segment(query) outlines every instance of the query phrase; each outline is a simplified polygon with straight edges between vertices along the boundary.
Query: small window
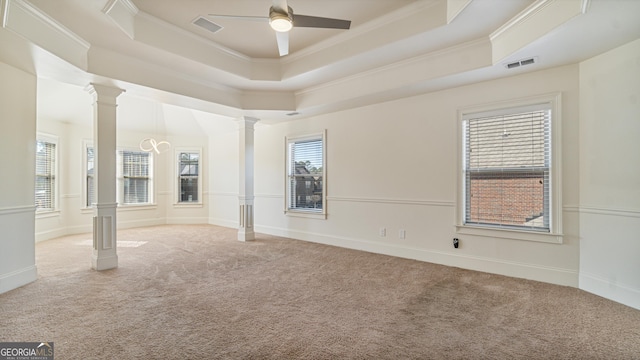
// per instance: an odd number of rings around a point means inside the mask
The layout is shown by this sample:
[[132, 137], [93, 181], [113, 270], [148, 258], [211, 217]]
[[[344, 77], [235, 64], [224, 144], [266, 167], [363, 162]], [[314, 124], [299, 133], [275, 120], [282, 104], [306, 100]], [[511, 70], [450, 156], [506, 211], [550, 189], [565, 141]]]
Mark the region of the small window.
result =
[[325, 138], [324, 134], [321, 134], [312, 136], [287, 139], [287, 172], [286, 201], [287, 211], [296, 211], [301, 212], [325, 214]]
[[130, 204], [151, 204], [153, 200], [152, 195], [153, 188], [152, 175], [152, 156], [149, 152], [131, 151], [124, 150], [118, 152], [120, 165], [118, 169], [120, 173], [118, 177], [119, 191], [118, 192], [121, 203], [125, 205]]
[[96, 201], [95, 176], [95, 158], [94, 151], [93, 147], [85, 146], [86, 152], [86, 176], [85, 180], [86, 194], [86, 206], [90, 207], [94, 205]]
[[[483, 108], [478, 111], [469, 110], [461, 112], [461, 134], [462, 146], [459, 209], [458, 231], [470, 234], [549, 242], [561, 243], [561, 227], [560, 170], [556, 160], [560, 155], [559, 131], [559, 95], [532, 99], [530, 103], [518, 102], [509, 107], [497, 108]], [[508, 231], [502, 234], [494, 230]]]
[[35, 203], [37, 211], [52, 211], [56, 209], [56, 152], [57, 152], [55, 139], [37, 139], [36, 144], [35, 179]]
[[200, 175], [200, 151], [178, 151], [178, 203], [198, 203], [200, 200]]

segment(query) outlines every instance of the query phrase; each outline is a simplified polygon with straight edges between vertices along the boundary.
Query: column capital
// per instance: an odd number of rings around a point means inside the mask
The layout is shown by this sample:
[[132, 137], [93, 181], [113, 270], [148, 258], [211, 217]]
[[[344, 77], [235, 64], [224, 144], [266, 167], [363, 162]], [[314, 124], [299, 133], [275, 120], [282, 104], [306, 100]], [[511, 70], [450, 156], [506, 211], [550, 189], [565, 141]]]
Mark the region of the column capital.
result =
[[93, 96], [96, 101], [102, 100], [103, 101], [109, 100], [108, 102], [115, 104], [115, 99], [122, 93], [126, 91], [126, 90], [111, 86], [104, 85], [91, 83], [85, 87], [85, 90], [89, 92]]
[[244, 126], [249, 126], [253, 127], [260, 119], [252, 117], [246, 116], [242, 116], [244, 117], [237, 118], [236, 120], [241, 127]]

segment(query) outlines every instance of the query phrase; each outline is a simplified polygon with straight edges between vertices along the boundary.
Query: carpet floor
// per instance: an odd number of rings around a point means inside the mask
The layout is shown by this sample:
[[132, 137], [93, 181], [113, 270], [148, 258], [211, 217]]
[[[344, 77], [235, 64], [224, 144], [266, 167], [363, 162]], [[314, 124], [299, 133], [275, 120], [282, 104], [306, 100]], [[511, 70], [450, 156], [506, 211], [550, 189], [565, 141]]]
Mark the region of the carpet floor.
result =
[[259, 234], [254, 242], [238, 242], [235, 229], [206, 225], [170, 225], [118, 231], [119, 268], [100, 272], [90, 270], [91, 234], [73, 235], [36, 244], [37, 281], [0, 296], [0, 341], [54, 342], [55, 359], [640, 359], [640, 311], [573, 288], [501, 276]]

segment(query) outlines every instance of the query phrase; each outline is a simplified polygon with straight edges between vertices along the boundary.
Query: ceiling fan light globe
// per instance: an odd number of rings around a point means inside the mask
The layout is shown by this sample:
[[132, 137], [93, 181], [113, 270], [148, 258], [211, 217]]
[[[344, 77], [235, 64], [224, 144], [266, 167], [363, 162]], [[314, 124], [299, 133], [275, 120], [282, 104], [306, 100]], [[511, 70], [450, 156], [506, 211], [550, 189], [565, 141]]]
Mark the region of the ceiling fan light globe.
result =
[[281, 32], [287, 32], [291, 30], [293, 26], [293, 25], [290, 19], [286, 16], [272, 16], [270, 19], [270, 25], [273, 29], [273, 30]]

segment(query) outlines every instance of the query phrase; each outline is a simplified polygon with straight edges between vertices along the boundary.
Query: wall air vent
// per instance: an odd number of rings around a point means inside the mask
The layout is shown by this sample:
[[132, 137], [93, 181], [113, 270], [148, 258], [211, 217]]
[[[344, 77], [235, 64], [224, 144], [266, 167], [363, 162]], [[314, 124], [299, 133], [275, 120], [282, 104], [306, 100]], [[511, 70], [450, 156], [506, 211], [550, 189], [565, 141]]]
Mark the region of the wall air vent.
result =
[[223, 29], [223, 27], [201, 16], [197, 17], [192, 23], [213, 33], [215, 33]]
[[517, 61], [510, 63], [505, 64], [506, 69], [511, 69], [516, 68], [522, 66], [533, 64], [537, 62], [537, 57], [533, 57], [535, 58], [530, 58]]

